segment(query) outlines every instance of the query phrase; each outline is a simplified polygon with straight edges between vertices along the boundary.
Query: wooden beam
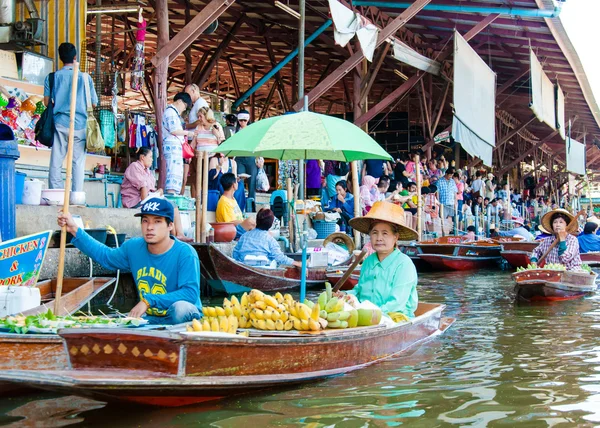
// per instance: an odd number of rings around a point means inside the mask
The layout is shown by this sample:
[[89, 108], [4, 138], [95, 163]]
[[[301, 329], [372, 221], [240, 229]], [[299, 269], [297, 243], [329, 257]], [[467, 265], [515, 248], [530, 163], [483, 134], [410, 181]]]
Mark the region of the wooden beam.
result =
[[[355, 120], [355, 125], [360, 126], [372, 119], [378, 114], [384, 110], [401, 97], [413, 88], [415, 84], [419, 82], [426, 73], [422, 72], [418, 72], [414, 75], [375, 106], [371, 107], [368, 112], [363, 115], [357, 120]], [[492, 23], [500, 15], [496, 14], [492, 14], [487, 16], [464, 35], [465, 41], [470, 41], [473, 37]], [[448, 48], [439, 54], [436, 60], [441, 62], [445, 59], [452, 53], [452, 49]], [[426, 150], [426, 146], [433, 145], [433, 140], [422, 148]]]
[[237, 98], [241, 97], [241, 93], [238, 81], [235, 72], [235, 70], [231, 61], [227, 60], [227, 63], [232, 81], [234, 88], [235, 93]]
[[174, 37], [166, 44], [158, 48], [157, 53], [152, 59], [152, 63], [155, 67], [164, 62], [170, 63], [199, 37], [208, 27], [214, 21], [236, 1], [234, 0], [212, 0]]
[[390, 47], [390, 43], [385, 43], [378, 56], [369, 69], [367, 76], [363, 80], [361, 88], [360, 99], [361, 105], [363, 104], [371, 89], [372, 85], [373, 85], [381, 67], [387, 56]]
[[[348, 73], [356, 68], [360, 63], [364, 57], [363, 51], [359, 49], [330, 75], [308, 93], [308, 99], [309, 105], [313, 103], [318, 99], [329, 89]], [[376, 48], [383, 43], [387, 43], [387, 39], [392, 36], [432, 0], [416, 0], [405, 10], [380, 32], [376, 44]], [[296, 111], [301, 111], [304, 106], [304, 100], [300, 100], [293, 106]]]
[[[167, 92], [168, 62], [163, 61], [154, 69], [154, 82], [153, 93], [156, 121], [158, 124], [162, 123], [162, 117], [167, 105]], [[168, 0], [156, 0], [155, 4], [155, 8], [157, 15], [158, 38], [157, 42], [158, 50], [169, 44], [169, 23]], [[166, 181], [166, 161], [164, 157], [162, 143], [163, 139], [162, 132], [162, 127], [158, 125], [158, 136], [157, 141], [159, 152], [160, 161], [159, 172], [158, 187], [164, 189]]]
[[274, 94], [277, 84], [278, 83], [274, 82], [273, 83], [270, 90], [264, 105], [263, 106], [259, 119], [260, 120], [264, 119], [267, 113], [271, 103], [272, 98]]
[[245, 15], [242, 15], [227, 32], [227, 35], [223, 39], [219, 45], [217, 49], [204, 68], [195, 83], [201, 88], [206, 82], [211, 74], [214, 67], [217, 63], [220, 58], [227, 48], [229, 44], [233, 39], [235, 35], [245, 21]]
[[[285, 92], [285, 86], [284, 86], [280, 72], [276, 72], [274, 76], [276, 81], [277, 86], [277, 90], [279, 94], [284, 110], [290, 111], [290, 105]], [[268, 54], [271, 64], [272, 68], [275, 68], [277, 64], [273, 49], [270, 40], [265, 35], [264, 39]]]

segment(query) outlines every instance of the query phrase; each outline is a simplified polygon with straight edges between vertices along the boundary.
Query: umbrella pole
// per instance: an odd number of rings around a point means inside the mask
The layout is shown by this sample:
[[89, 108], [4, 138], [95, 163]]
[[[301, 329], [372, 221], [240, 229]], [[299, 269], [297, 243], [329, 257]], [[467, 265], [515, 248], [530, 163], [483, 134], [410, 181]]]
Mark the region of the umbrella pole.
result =
[[[63, 213], [68, 215], [69, 211], [70, 194], [72, 178], [73, 147], [74, 143], [74, 131], [77, 95], [77, 88], [79, 68], [79, 63], [75, 61], [73, 65], [72, 86], [71, 90], [70, 111], [70, 118], [66, 164], [67, 162], [65, 187], [64, 192]], [[62, 292], [64, 273], [66, 242], [67, 233], [66, 226], [62, 226], [61, 232], [59, 256], [54, 308], [54, 314], [60, 314], [60, 303]]]
[[422, 237], [422, 212], [423, 206], [421, 198], [422, 181], [421, 177], [420, 168], [417, 166], [420, 165], [420, 160], [418, 155], [417, 155], [415, 163], [417, 165], [416, 172], [417, 198], [418, 196], [417, 203], [417, 223], [418, 241], [421, 241]]
[[287, 192], [288, 210], [288, 224], [289, 240], [290, 250], [294, 253], [295, 245], [295, 236], [293, 216], [294, 216], [294, 205], [292, 199], [293, 198], [292, 183], [291, 178], [287, 178], [286, 181]]
[[301, 289], [300, 287], [300, 302], [304, 302], [306, 294], [306, 287], [307, 265], [307, 233], [308, 233], [306, 216], [303, 225], [303, 231], [300, 240], [301, 240], [302, 252]]
[[203, 157], [202, 180], [202, 207], [201, 230], [202, 235], [201, 238], [203, 243], [207, 242], [206, 235], [207, 218], [208, 188], [208, 175], [209, 157], [209, 153], [205, 152]]
[[[360, 207], [360, 192], [359, 185], [358, 172], [357, 161], [351, 161], [352, 177], [352, 182], [354, 201], [354, 217], [358, 217], [361, 216]], [[355, 248], [360, 248], [361, 240], [361, 236], [359, 231], [354, 230], [354, 234]]]
[[195, 216], [195, 241], [198, 243], [202, 242], [201, 215], [201, 199], [202, 177], [202, 161], [204, 152], [196, 152], [196, 160], [195, 194], [195, 203], [196, 207]]

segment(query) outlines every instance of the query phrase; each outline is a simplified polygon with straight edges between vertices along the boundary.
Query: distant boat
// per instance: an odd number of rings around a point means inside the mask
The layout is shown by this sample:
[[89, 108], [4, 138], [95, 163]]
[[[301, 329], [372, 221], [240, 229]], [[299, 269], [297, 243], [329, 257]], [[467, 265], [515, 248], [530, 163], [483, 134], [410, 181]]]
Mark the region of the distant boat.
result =
[[530, 256], [533, 250], [539, 245], [540, 241], [528, 241], [521, 239], [509, 237], [504, 237], [502, 238], [494, 238], [493, 241], [502, 246], [501, 256], [514, 268], [525, 267], [530, 264]]
[[598, 274], [581, 271], [564, 271], [545, 269], [532, 269], [519, 272], [513, 273], [513, 278], [516, 284], [515, 287], [516, 299], [530, 302], [543, 301], [561, 301], [579, 299], [595, 291], [597, 288], [596, 279]]

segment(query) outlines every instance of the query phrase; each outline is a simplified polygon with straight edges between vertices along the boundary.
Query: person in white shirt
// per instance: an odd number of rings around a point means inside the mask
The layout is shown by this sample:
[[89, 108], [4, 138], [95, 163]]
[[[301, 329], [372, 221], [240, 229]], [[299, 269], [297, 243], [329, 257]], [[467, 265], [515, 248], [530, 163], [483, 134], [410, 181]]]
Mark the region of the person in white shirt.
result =
[[[186, 86], [184, 90], [191, 97], [193, 105], [188, 114], [188, 122], [185, 126], [185, 129], [189, 130], [193, 130], [200, 124], [199, 113], [200, 108], [204, 107], [208, 108], [207, 102], [202, 98], [199, 87], [195, 84], [191, 84]], [[189, 173], [189, 167], [192, 159], [183, 159], [184, 171], [182, 187], [179, 194], [184, 195]], [[188, 136], [188, 143], [191, 143], [194, 137], [191, 133]]]
[[481, 172], [477, 170], [475, 181], [474, 179], [471, 185], [471, 186], [473, 194], [473, 198], [476, 199], [479, 195], [483, 196], [482, 192], [481, 191], [483, 186], [483, 182], [481, 178]]

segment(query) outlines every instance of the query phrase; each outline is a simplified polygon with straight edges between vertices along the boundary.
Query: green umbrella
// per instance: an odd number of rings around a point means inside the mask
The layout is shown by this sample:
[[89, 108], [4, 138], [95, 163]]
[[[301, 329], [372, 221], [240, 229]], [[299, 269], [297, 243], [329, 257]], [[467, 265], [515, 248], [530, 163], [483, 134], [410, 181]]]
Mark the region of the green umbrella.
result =
[[358, 127], [348, 121], [330, 116], [311, 112], [300, 112], [266, 119], [254, 123], [231, 137], [214, 151], [230, 156], [261, 156], [265, 158], [285, 160], [319, 159], [324, 160], [350, 161], [370, 159], [391, 160], [391, 156], [373, 139]]

